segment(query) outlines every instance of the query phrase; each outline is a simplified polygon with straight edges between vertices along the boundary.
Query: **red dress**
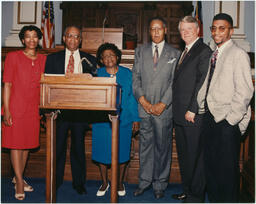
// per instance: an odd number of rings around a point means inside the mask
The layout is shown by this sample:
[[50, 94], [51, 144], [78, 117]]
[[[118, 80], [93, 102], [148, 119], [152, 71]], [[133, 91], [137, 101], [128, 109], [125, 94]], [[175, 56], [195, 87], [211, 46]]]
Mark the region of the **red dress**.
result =
[[18, 51], [8, 53], [5, 61], [3, 77], [3, 82], [8, 82], [12, 83], [11, 93], [10, 100], [10, 106], [9, 104], [11, 115], [12, 115], [13, 125], [9, 127], [3, 124], [2, 129], [2, 147], [13, 149], [30, 149], [35, 148], [39, 146], [39, 138], [40, 118], [39, 114], [40, 92], [40, 84], [39, 82], [41, 73], [45, 73], [44, 72], [46, 56], [42, 54], [38, 54], [36, 60], [30, 59], [20, 50]]

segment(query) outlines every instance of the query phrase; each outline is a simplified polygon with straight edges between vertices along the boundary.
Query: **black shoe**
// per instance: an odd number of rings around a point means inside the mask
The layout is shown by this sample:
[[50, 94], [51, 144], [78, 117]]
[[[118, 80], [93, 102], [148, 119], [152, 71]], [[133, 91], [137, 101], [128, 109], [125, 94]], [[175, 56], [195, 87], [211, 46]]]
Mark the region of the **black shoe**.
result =
[[156, 199], [160, 199], [160, 198], [164, 197], [164, 191], [160, 190], [156, 191], [154, 191], [154, 194]]
[[138, 196], [142, 195], [146, 189], [137, 188], [133, 194], [135, 197]]
[[188, 196], [184, 193], [180, 193], [182, 194], [173, 194], [172, 197], [173, 199], [180, 200], [185, 200], [187, 197]]
[[80, 185], [82, 186], [73, 186], [73, 187], [77, 192], [79, 194], [87, 194], [87, 192], [85, 188], [83, 187], [85, 186]]

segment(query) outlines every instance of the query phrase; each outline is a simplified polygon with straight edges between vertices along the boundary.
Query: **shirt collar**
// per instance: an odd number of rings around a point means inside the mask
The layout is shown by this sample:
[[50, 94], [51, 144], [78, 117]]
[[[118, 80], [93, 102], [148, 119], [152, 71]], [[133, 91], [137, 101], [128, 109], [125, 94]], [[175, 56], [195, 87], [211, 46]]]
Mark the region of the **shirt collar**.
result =
[[[71, 55], [71, 51], [70, 50], [66, 48], [66, 53], [69, 55]], [[77, 55], [78, 52], [79, 54], [79, 49], [78, 49], [74, 51], [73, 54], [73, 55]]]
[[152, 47], [154, 50], [156, 44], [158, 47], [158, 49], [162, 49], [164, 45], [165, 41], [164, 39], [163, 41], [157, 44], [153, 42], [152, 43]]
[[227, 45], [231, 43], [231, 39], [229, 39], [229, 40], [225, 42], [222, 46], [219, 47], [217, 46], [216, 50], [218, 50], [218, 56], [220, 56], [220, 55], [223, 51], [225, 48], [225, 47], [229, 46]]
[[165, 41], [163, 39], [163, 41], [157, 44], [153, 42], [152, 43], [152, 55], [154, 55], [155, 47], [156, 44], [158, 46], [158, 50], [159, 56], [160, 57], [163, 50], [164, 45]]
[[199, 41], [199, 37], [197, 37], [193, 42], [188, 45], [186, 45], [187, 51], [189, 51], [196, 42], [198, 39]]

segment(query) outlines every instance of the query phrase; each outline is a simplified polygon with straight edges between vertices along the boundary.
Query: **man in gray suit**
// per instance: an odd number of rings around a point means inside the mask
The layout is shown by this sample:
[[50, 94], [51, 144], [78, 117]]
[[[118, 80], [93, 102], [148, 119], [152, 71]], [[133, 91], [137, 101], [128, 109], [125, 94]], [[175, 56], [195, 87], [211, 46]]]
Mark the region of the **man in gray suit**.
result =
[[245, 131], [249, 122], [251, 113], [249, 104], [253, 94], [253, 88], [249, 58], [246, 52], [237, 46], [231, 39], [234, 30], [232, 17], [227, 14], [221, 13], [214, 16], [211, 28], [212, 37], [217, 47], [212, 56], [208, 73], [203, 85], [200, 90], [197, 97], [201, 113], [205, 112], [203, 122], [203, 134], [202, 136], [205, 140], [205, 149], [204, 153], [205, 159], [205, 169], [207, 190], [209, 201], [219, 203], [234, 203], [239, 201], [238, 197], [239, 193], [239, 167], [240, 137]]
[[162, 18], [156, 17], [150, 20], [150, 33], [152, 40], [152, 42], [135, 49], [135, 62], [133, 68], [133, 90], [135, 98], [139, 101], [139, 116], [141, 117], [140, 132], [140, 143], [139, 152], [140, 160], [139, 185], [134, 194], [134, 196], [140, 196], [152, 183], [155, 197], [158, 199], [164, 196], [164, 190], [167, 188], [170, 169], [171, 159], [172, 119], [172, 85], [175, 68], [180, 52], [168, 44], [164, 40], [167, 29], [165, 21]]

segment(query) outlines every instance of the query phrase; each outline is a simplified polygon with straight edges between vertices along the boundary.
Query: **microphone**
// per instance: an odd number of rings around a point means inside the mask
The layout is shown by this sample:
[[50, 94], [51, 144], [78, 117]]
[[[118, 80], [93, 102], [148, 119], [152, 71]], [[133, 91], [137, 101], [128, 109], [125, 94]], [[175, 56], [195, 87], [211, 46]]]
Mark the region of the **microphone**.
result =
[[103, 21], [103, 25], [102, 34], [102, 45], [104, 42], [104, 31], [105, 23], [107, 19], [107, 17], [106, 15]]
[[93, 67], [92, 63], [85, 57], [81, 58], [81, 59], [79, 63], [79, 70], [78, 68], [79, 72], [79, 73], [83, 73], [82, 68], [82, 63], [84, 60], [88, 63], [86, 64], [89, 64], [90, 67]]

